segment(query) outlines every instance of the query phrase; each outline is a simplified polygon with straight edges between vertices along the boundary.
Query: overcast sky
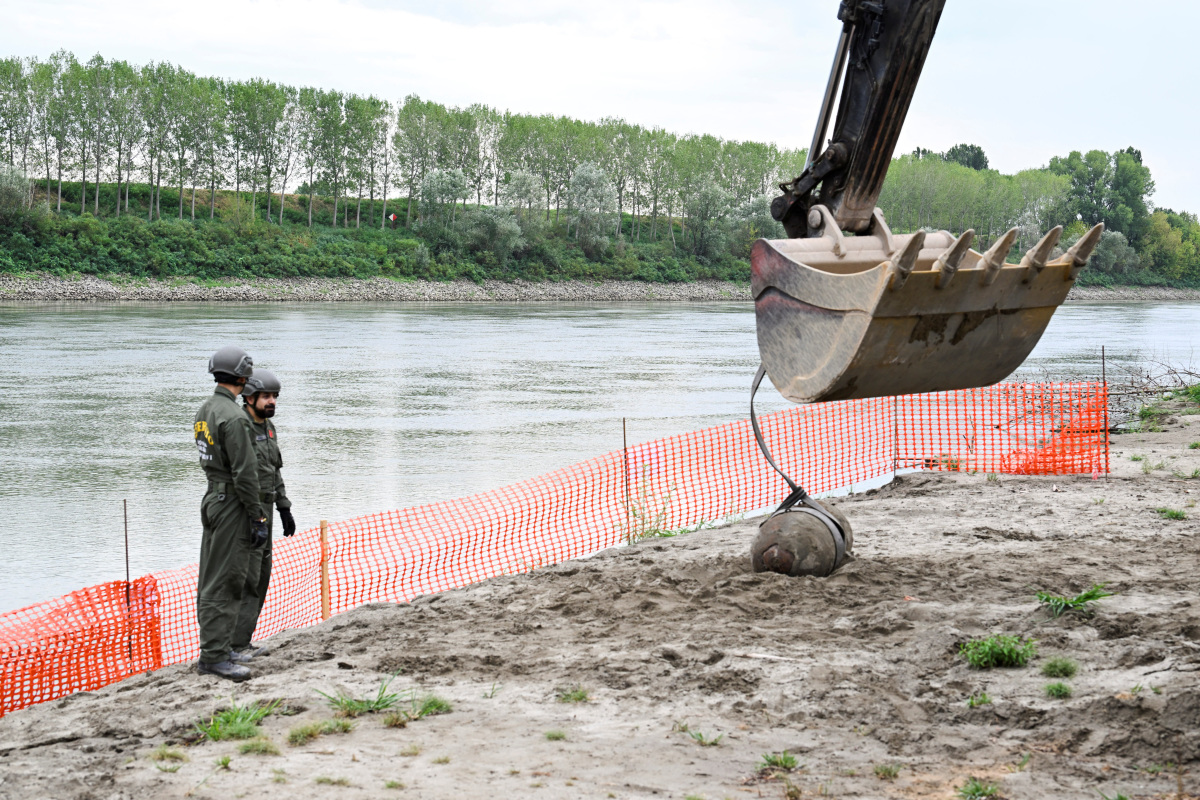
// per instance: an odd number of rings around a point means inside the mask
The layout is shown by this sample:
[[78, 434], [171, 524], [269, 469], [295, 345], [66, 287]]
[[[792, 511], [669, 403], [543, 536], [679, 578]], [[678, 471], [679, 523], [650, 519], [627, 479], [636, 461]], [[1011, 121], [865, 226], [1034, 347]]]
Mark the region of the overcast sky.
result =
[[[688, 1], [608, 0], [601, 2], [442, 0], [207, 0], [203, 3], [166, 3], [161, 0], [93, 0], [85, 3], [0, 0], [0, 53], [44, 57], [62, 47], [85, 59], [96, 53], [137, 63], [167, 59], [197, 73], [314, 85], [399, 99], [410, 93], [451, 105], [479, 102], [517, 112], [569, 115], [588, 120], [615, 115], [643, 125], [800, 147], [808, 143], [838, 33], [837, 0]], [[1045, 164], [1051, 156], [1075, 150], [1140, 148], [1157, 184], [1156, 205], [1200, 212], [1200, 109], [1195, 35], [1200, 7], [1194, 0], [1127, 2], [1106, 0], [948, 0], [898, 148], [943, 150], [960, 141], [980, 144], [994, 167], [1006, 172]]]

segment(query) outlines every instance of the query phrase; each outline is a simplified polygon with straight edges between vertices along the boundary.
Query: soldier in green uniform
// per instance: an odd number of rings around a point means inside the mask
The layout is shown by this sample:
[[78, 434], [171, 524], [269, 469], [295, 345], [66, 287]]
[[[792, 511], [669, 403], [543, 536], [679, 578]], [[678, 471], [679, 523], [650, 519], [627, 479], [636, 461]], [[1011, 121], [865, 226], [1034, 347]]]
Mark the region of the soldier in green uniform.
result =
[[242, 349], [230, 345], [217, 351], [209, 360], [208, 370], [218, 384], [213, 395], [202, 404], [194, 420], [194, 437], [208, 485], [200, 510], [203, 529], [198, 579], [197, 608], [201, 650], [199, 672], [237, 681], [247, 680], [251, 670], [231, 658], [234, 633], [242, 601], [252, 554], [267, 544], [268, 526], [262, 507], [253, 432], [250, 417], [237, 407], [236, 399], [253, 370], [253, 359]]
[[260, 498], [267, 516], [268, 536], [265, 546], [251, 554], [241, 606], [233, 638], [233, 661], [245, 664], [254, 657], [266, 654], [266, 647], [251, 648], [251, 642], [269, 585], [272, 566], [272, 534], [274, 514], [269, 505], [273, 503], [279, 512], [285, 537], [294, 535], [296, 528], [281, 473], [282, 459], [275, 428], [271, 419], [274, 415], [281, 384], [272, 371], [255, 368], [242, 390], [244, 409], [251, 421], [257, 458]]

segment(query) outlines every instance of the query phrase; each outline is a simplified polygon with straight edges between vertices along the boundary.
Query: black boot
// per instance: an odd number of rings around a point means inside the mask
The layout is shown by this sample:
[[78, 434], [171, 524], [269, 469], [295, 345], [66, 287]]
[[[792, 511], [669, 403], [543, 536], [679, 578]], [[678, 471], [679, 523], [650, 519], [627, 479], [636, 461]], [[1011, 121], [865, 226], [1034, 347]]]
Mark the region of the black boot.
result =
[[251, 677], [251, 671], [243, 665], [235, 663], [231, 660], [227, 659], [220, 662], [209, 664], [202, 661], [198, 663], [198, 670], [200, 674], [210, 674], [236, 682], [245, 681]]
[[258, 657], [265, 657], [268, 653], [268, 648], [250, 645], [244, 648], [232, 650], [228, 659], [237, 664], [244, 664], [249, 662]]

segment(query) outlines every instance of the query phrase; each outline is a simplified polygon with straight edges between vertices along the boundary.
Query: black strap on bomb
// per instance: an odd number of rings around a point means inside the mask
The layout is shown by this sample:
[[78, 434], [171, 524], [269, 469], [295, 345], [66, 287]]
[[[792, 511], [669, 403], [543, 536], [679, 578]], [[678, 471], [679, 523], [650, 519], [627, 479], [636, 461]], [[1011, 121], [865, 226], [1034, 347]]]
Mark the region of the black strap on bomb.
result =
[[811, 496], [798, 484], [789, 477], [775, 461], [766, 444], [754, 410], [754, 398], [765, 373], [765, 367], [761, 363], [752, 384], [750, 400], [750, 418], [757, 443], [769, 464], [780, 474], [792, 490], [770, 517], [791, 511], [807, 513], [822, 521], [829, 530], [833, 538], [836, 554], [835, 566], [842, 564], [846, 551], [846, 536], [841, 526], [825, 506]]

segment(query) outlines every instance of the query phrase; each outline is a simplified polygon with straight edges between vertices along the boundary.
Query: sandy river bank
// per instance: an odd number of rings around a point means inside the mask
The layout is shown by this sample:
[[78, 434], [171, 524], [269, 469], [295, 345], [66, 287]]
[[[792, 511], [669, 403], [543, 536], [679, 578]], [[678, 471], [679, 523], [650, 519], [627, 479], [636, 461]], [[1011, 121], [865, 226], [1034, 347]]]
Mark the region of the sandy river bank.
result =
[[[183, 280], [163, 281], [144, 279], [109, 280], [92, 276], [61, 278], [45, 275], [0, 275], [0, 301], [73, 302], [103, 302], [126, 301], [155, 302], [502, 302], [637, 302], [647, 301], [712, 302], [751, 299], [749, 285], [715, 281], [669, 284], [653, 284], [635, 281], [485, 282], [478, 284], [467, 281], [448, 282], [336, 279], [262, 279], [197, 283]], [[1067, 302], [1151, 302], [1200, 300], [1200, 290], [1153, 287], [1075, 287]]]
[[[1200, 795], [1200, 539], [1200, 448], [1200, 415], [1166, 418], [1164, 432], [1116, 436], [1112, 475], [1042, 478], [923, 472], [840, 502], [854, 525], [857, 559], [827, 580], [750, 573], [747, 553], [754, 520], [610, 550], [596, 556], [399, 605], [368, 605], [316, 627], [275, 636], [252, 681], [235, 688], [181, 665], [15, 713], [0, 721], [0, 796], [7, 798], [279, 797], [554, 798], [746, 797], [951, 798], [969, 776], [996, 783], [1005, 798], [1176, 797], [1177, 782]], [[389, 729], [378, 714], [353, 719], [353, 731], [290, 746], [288, 730], [334, 716], [318, 691], [371, 695], [394, 672], [393, 689], [438, 694], [454, 711]], [[269, 715], [262, 726], [279, 755], [242, 754], [239, 742], [197, 742], [194, 724], [231, 703], [281, 697], [295, 716]], [[1036, 638], [1039, 655], [1024, 669], [970, 669], [956, 650], [961, 642], [996, 632]], [[1118, 593], [1100, 602], [1094, 615], [1051, 619], [1033, 597], [1038, 590], [1074, 594], [1097, 582]], [[1078, 662], [1069, 700], [1050, 699], [1040, 669], [1053, 656]], [[777, 778], [758, 769], [763, 753], [793, 753], [797, 768]], [[185, 760], [157, 763], [149, 757], [166, 742]], [[561, 703], [559, 693], [578, 686], [588, 701]], [[993, 702], [969, 709], [967, 698], [985, 691]], [[1164, 519], [1156, 509], [1182, 510], [1187, 519]], [[685, 728], [719, 743], [702, 747]], [[875, 774], [897, 766], [892, 781]]]

